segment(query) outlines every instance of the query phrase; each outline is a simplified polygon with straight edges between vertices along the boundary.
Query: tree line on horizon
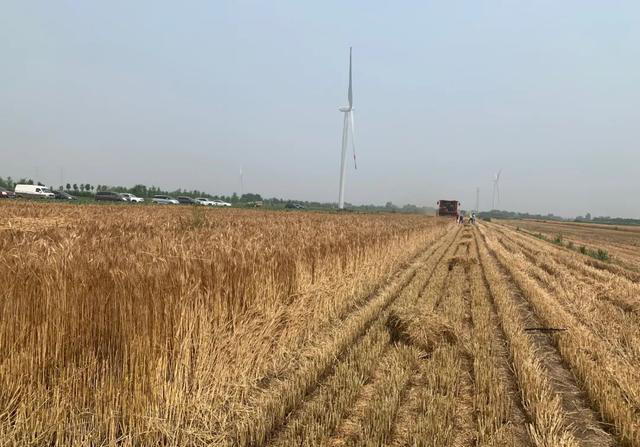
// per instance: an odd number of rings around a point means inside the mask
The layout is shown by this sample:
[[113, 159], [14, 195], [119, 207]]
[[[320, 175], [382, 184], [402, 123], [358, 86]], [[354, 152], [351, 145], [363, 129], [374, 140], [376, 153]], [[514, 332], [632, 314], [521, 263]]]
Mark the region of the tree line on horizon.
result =
[[[216, 195], [198, 190], [179, 189], [171, 191], [154, 186], [148, 186], [141, 184], [137, 184], [132, 187], [103, 185], [102, 184], [94, 185], [87, 183], [67, 183], [58, 187], [48, 186], [51, 190], [57, 189], [81, 197], [93, 197], [96, 192], [109, 191], [132, 194], [139, 197], [147, 198], [155, 195], [186, 196], [194, 198], [201, 197], [221, 200], [235, 204], [244, 204], [260, 202], [268, 206], [280, 207], [293, 202], [301, 204], [308, 208], [315, 209], [337, 209], [337, 202], [324, 202], [297, 200], [278, 198], [263, 198], [259, 193], [246, 193], [239, 195], [235, 192], [230, 195]], [[370, 204], [362, 205], [345, 204], [349, 209], [364, 212], [418, 213], [433, 214], [436, 210], [432, 207], [422, 207], [411, 204], [400, 206], [388, 202], [383, 205]], [[42, 186], [46, 186], [45, 184], [32, 179], [22, 178], [16, 181], [9, 177], [4, 178], [0, 177], [0, 187], [13, 190], [16, 184], [36, 184]]]
[[535, 214], [502, 210], [492, 210], [488, 211], [483, 211], [478, 213], [478, 217], [482, 219], [490, 218], [501, 219], [512, 219], [516, 220], [521, 219], [568, 222], [575, 222], [594, 223], [618, 225], [640, 225], [640, 219], [618, 217], [602, 216], [592, 217], [591, 213], [587, 212], [584, 216], [578, 216], [574, 218], [566, 218], [549, 213], [545, 215], [539, 214]]

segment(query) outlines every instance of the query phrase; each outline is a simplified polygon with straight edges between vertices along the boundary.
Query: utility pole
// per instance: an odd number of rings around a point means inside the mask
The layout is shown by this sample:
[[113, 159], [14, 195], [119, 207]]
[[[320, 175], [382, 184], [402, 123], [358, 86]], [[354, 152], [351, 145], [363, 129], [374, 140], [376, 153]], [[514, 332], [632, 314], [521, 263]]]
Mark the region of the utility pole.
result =
[[478, 186], [476, 189], [476, 203], [475, 210], [477, 214], [479, 211], [479, 201], [480, 189]]

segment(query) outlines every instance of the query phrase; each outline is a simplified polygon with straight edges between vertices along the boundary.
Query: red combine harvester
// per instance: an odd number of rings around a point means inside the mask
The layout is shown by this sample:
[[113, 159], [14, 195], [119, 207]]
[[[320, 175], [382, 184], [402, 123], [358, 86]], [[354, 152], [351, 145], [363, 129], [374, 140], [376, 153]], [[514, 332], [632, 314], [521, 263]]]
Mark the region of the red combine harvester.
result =
[[459, 217], [459, 210], [460, 202], [453, 200], [440, 200], [437, 202], [438, 206], [438, 211], [437, 216]]

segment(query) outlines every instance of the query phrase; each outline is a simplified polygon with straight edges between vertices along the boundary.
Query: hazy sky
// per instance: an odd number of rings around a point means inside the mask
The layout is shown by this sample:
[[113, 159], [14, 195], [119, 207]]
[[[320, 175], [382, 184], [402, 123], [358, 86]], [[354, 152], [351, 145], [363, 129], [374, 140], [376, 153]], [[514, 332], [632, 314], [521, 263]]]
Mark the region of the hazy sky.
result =
[[346, 197], [348, 202], [432, 205], [440, 198], [458, 198], [467, 207], [474, 207], [476, 187], [481, 189], [481, 209], [490, 207], [493, 174], [503, 167], [500, 208], [571, 216], [578, 214], [640, 216], [640, 1], [482, 1], [396, 2], [204, 1], [200, 2], [124, 1], [84, 2], [5, 0], [0, 6], [0, 176], [32, 177], [57, 186], [63, 182], [195, 188], [217, 193], [240, 192], [239, 169], [243, 165], [245, 190], [269, 196], [337, 202], [342, 115], [337, 109], [346, 102], [348, 47], [354, 46], [354, 96], [358, 171], [349, 166]]

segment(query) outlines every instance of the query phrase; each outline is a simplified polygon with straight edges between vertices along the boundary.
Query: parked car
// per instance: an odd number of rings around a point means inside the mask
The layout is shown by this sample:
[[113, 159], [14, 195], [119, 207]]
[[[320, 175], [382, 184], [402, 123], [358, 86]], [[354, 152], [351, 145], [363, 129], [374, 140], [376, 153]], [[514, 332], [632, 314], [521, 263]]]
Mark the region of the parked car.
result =
[[0, 198], [16, 198], [16, 194], [12, 191], [6, 189], [2, 187], [0, 187]]
[[55, 198], [54, 194], [45, 186], [24, 184], [23, 184], [19, 184], [15, 186], [15, 194], [20, 197], [31, 198]]
[[215, 199], [211, 201], [215, 206], [230, 207], [232, 206], [231, 203], [226, 202], [221, 200]]
[[57, 190], [52, 190], [53, 194], [55, 195], [55, 199], [66, 200], [77, 200], [77, 198], [63, 191]]
[[177, 199], [180, 204], [187, 204], [198, 205], [199, 203], [197, 200], [190, 197], [182, 196], [177, 197]]
[[144, 199], [136, 196], [132, 194], [128, 193], [121, 193], [121, 194], [128, 202], [135, 203], [143, 203], [144, 201]]
[[96, 193], [95, 198], [96, 201], [110, 201], [121, 202], [125, 202], [128, 200], [121, 194], [116, 192], [108, 191], [101, 191]]
[[195, 200], [198, 204], [208, 206], [215, 206], [215, 204], [210, 199], [204, 198], [196, 198]]
[[285, 204], [285, 208], [290, 209], [304, 209], [306, 208], [302, 205], [297, 203], [290, 203], [292, 202]]
[[163, 195], [156, 195], [152, 197], [152, 202], [159, 204], [179, 204], [179, 201], [169, 196]]

